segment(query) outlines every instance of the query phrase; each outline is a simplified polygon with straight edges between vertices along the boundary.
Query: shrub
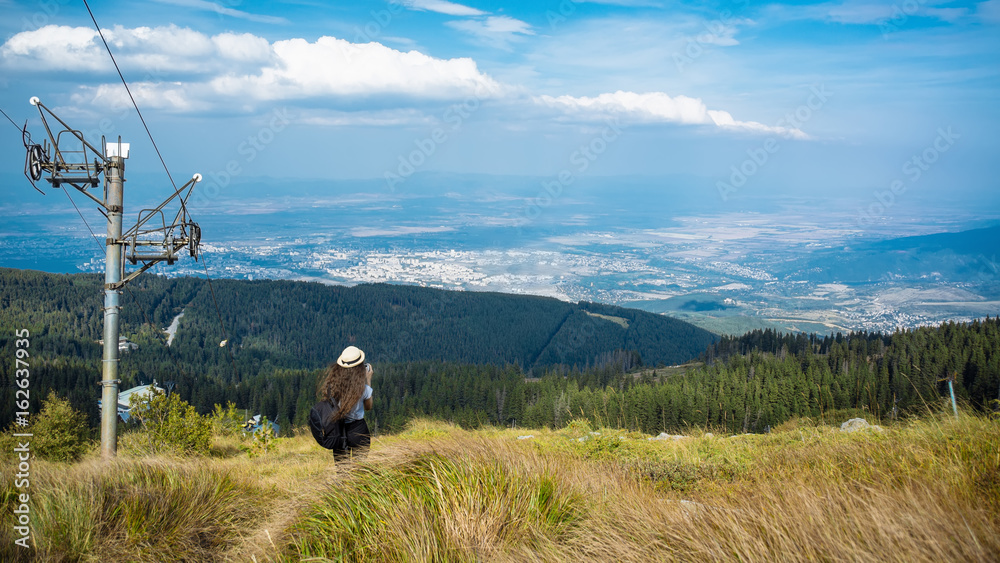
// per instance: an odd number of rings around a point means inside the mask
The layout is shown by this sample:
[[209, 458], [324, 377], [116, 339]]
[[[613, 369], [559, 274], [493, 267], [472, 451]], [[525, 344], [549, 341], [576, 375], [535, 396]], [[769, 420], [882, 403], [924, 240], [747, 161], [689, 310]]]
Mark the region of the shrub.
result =
[[257, 457], [266, 454], [269, 450], [273, 449], [278, 439], [270, 422], [265, 415], [261, 419], [259, 428], [253, 432], [253, 438], [249, 445], [244, 448], [250, 458]]
[[130, 399], [130, 405], [133, 409], [133, 415], [140, 423], [142, 427], [140, 432], [152, 452], [164, 449], [172, 449], [185, 453], [208, 454], [211, 444], [212, 422], [206, 417], [200, 416], [194, 408], [175, 394], [166, 395], [154, 389], [149, 394], [139, 397], [133, 395]]
[[568, 431], [572, 434], [577, 434], [581, 435], [592, 432], [593, 428], [589, 420], [581, 418], [577, 418], [570, 421], [564, 429]]
[[31, 427], [32, 439], [32, 451], [40, 458], [52, 461], [76, 461], [91, 447], [91, 434], [85, 414], [72, 408], [68, 400], [60, 398], [51, 390], [49, 395], [42, 403], [42, 407]]
[[214, 431], [217, 435], [228, 437], [241, 435], [243, 428], [243, 415], [239, 412], [234, 403], [229, 401], [224, 408], [218, 404], [214, 404], [214, 410], [211, 416], [211, 423]]

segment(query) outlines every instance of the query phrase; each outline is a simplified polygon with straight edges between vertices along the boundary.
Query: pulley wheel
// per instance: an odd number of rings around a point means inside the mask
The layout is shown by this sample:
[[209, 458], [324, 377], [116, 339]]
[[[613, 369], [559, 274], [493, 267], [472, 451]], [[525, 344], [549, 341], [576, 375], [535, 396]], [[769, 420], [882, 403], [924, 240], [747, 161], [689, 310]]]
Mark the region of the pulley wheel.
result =
[[41, 179], [42, 175], [42, 167], [44, 156], [42, 149], [39, 145], [31, 145], [28, 150], [29, 162], [29, 173], [32, 180], [37, 181]]

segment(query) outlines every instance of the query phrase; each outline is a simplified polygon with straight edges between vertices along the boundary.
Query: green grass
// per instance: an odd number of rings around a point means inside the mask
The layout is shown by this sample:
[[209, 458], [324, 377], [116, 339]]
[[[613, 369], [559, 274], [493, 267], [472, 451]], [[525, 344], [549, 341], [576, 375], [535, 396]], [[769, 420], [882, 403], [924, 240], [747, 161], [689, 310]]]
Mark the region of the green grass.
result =
[[[260, 501], [277, 498], [266, 487], [237, 476], [223, 467], [197, 459], [169, 459], [121, 460], [105, 463], [92, 459], [74, 466], [36, 462], [37, 477], [31, 482], [31, 517], [38, 559], [46, 560], [120, 560], [124, 559], [173, 561], [209, 559], [238, 541], [240, 527], [260, 519]], [[5, 559], [15, 554], [12, 537], [5, 537], [3, 547]]]
[[402, 463], [361, 466], [343, 485], [326, 491], [293, 532], [293, 556], [365, 561], [406, 560], [482, 560], [504, 552], [511, 546], [530, 545], [537, 539], [560, 538], [579, 521], [584, 502], [577, 493], [567, 490], [553, 471], [533, 471], [504, 462], [486, 443], [481, 443], [466, 455], [456, 458], [433, 452], [420, 453]]
[[654, 372], [659, 380], [672, 377], [681, 376], [692, 370], [700, 369], [704, 366], [704, 362], [693, 361], [681, 365], [671, 366], [666, 366], [643, 369], [632, 373], [635, 380], [647, 375], [653, 376]]
[[629, 327], [629, 323], [627, 319], [620, 317], [596, 313], [589, 311], [583, 311], [588, 315], [595, 318], [600, 318], [617, 324], [623, 328], [627, 330]]
[[[649, 436], [574, 421], [562, 430], [485, 428], [474, 432], [431, 420], [413, 421], [405, 432], [376, 439], [368, 456], [338, 465], [306, 435], [279, 440], [270, 451], [252, 457], [218, 438], [211, 457], [153, 457], [125, 447], [119, 459], [107, 464], [91, 456], [72, 464], [32, 461], [32, 557], [42, 561], [711, 561], [723, 560], [990, 561], [1000, 560], [1000, 421], [985, 418], [930, 416], [874, 431], [847, 433], [813, 420], [794, 421], [767, 435], [724, 436], [697, 429], [681, 440], [648, 440]], [[10, 522], [13, 510], [12, 466], [5, 464], [0, 517]], [[28, 559], [13, 546], [11, 525], [1, 531], [0, 560]]]

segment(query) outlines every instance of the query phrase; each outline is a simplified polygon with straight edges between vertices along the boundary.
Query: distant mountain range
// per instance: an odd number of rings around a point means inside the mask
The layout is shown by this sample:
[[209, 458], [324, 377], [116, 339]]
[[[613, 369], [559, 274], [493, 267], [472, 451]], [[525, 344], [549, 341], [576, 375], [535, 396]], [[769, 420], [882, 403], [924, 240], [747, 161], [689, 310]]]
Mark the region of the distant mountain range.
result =
[[816, 282], [840, 281], [846, 283], [862, 283], [901, 279], [954, 281], [959, 282], [1000, 280], [1000, 225], [958, 232], [940, 233], [867, 242], [845, 248], [815, 251], [796, 266], [805, 265], [800, 271]]

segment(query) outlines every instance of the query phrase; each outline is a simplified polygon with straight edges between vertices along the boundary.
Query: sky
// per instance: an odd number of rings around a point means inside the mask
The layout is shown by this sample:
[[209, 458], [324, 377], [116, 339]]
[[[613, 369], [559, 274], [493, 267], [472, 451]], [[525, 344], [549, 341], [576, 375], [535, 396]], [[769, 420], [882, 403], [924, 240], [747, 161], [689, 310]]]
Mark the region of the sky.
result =
[[[173, 175], [185, 178], [196, 172], [221, 188], [252, 178], [382, 179], [387, 191], [402, 190], [413, 173], [430, 172], [499, 174], [542, 178], [568, 187], [579, 176], [671, 176], [693, 178], [690, 189], [709, 191], [720, 205], [742, 198], [781, 193], [821, 199], [851, 193], [862, 209], [923, 196], [996, 199], [1000, 77], [1000, 0], [954, 2], [934, 0], [795, 2], [680, 2], [653, 0], [542, 0], [531, 2], [408, 0], [342, 2], [221, 0], [93, 1], [90, 6]], [[129, 171], [156, 173], [161, 167], [83, 2], [0, 0], [0, 107], [19, 125], [26, 120], [37, 141], [43, 135], [32, 95], [91, 138], [120, 136], [132, 145]], [[0, 123], [0, 168], [19, 173], [24, 160], [20, 134], [11, 123]]]

